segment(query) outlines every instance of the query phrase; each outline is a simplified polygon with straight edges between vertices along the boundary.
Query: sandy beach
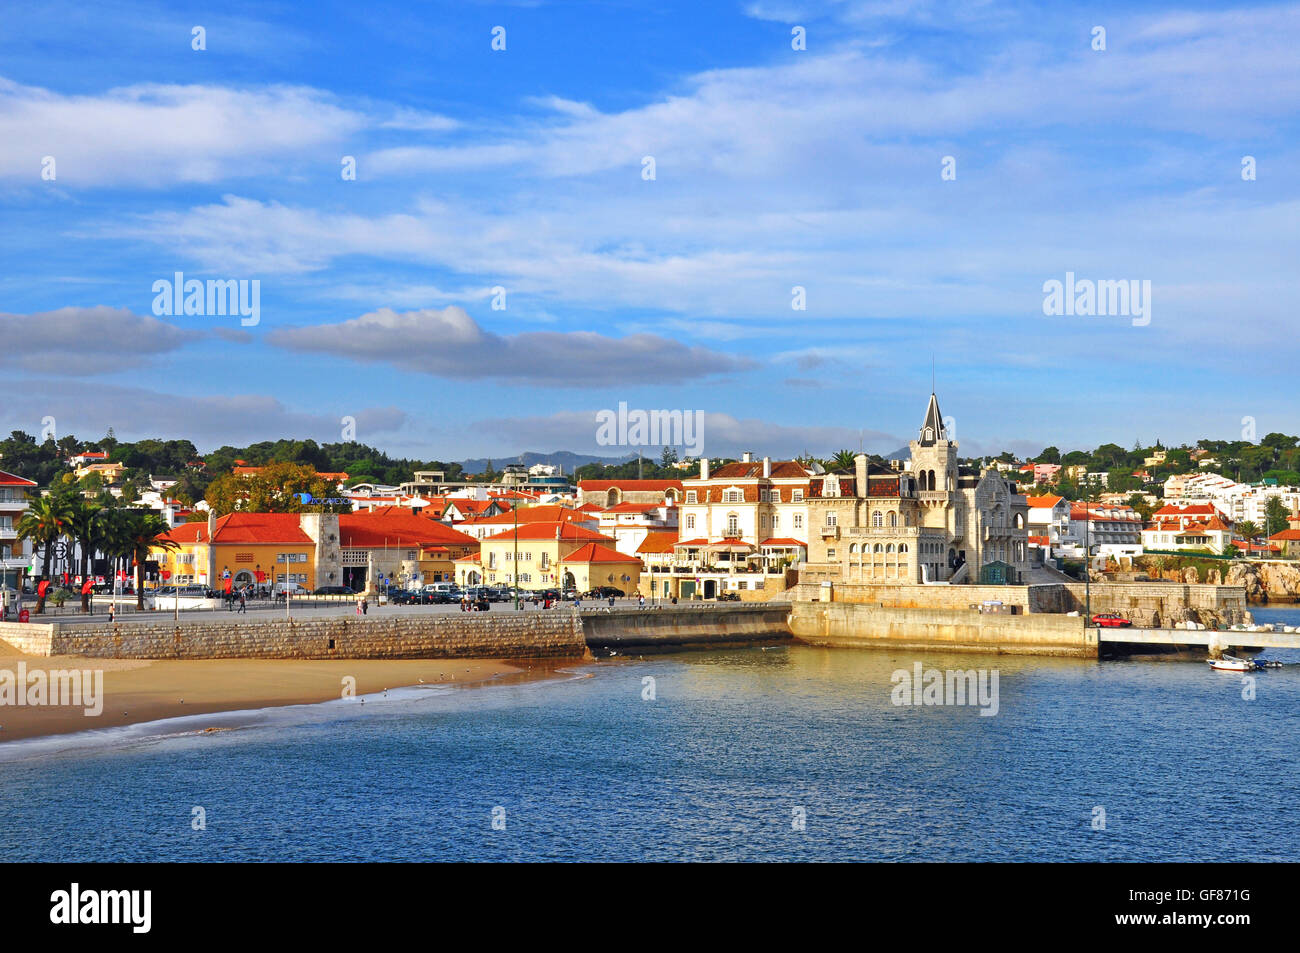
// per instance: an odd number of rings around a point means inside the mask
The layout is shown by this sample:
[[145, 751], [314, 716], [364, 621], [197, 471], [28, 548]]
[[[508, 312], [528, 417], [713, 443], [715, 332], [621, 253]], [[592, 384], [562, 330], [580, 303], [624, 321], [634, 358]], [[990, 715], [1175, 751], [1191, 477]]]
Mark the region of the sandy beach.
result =
[[542, 676], [553, 670], [553, 663], [460, 659], [385, 660], [127, 660], [29, 656], [18, 653], [0, 641], [0, 670], [17, 673], [20, 661], [28, 673], [62, 669], [103, 670], [103, 713], [88, 718], [81, 707], [36, 706], [0, 704], [0, 742], [138, 723], [178, 716], [321, 702], [342, 697], [345, 676], [355, 678], [355, 694], [362, 695], [411, 685], [445, 683], [462, 685]]

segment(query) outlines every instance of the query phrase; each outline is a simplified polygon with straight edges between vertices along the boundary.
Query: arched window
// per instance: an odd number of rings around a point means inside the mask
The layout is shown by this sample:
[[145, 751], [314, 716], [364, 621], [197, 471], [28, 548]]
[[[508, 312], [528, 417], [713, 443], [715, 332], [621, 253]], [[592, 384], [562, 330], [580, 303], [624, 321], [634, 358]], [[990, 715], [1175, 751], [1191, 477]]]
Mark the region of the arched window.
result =
[[895, 544], [890, 543], [886, 545], [886, 550], [885, 550], [887, 554], [893, 554], [895, 551]]
[[882, 544], [876, 543], [873, 547], [873, 553], [877, 553], [877, 554], [882, 552]]
[[849, 554], [856, 554], [858, 551], [858, 543], [851, 543], [849, 547]]
[[607, 507], [611, 507], [617, 505], [621, 502], [621, 490], [616, 487], [612, 487], [607, 491], [606, 500]]
[[905, 543], [899, 544], [898, 552], [901, 554], [905, 554], [909, 552], [909, 545]]
[[1022, 513], [1016, 513], [1014, 519], [1014, 527], [1018, 529], [1024, 528], [1024, 518]]
[[888, 525], [893, 528], [898, 526], [898, 513], [894, 511], [889, 512]]
[[879, 528], [883, 527], [883, 515], [882, 511], [877, 510], [872, 513], [872, 528]]

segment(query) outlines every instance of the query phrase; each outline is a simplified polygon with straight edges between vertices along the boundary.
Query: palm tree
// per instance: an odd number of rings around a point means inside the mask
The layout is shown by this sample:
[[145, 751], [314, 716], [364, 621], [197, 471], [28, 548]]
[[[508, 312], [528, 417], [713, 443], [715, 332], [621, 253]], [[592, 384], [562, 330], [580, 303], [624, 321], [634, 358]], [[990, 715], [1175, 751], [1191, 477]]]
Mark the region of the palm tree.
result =
[[[69, 500], [66, 496], [51, 494], [34, 500], [21, 518], [16, 528], [18, 539], [31, 539], [34, 547], [40, 545], [43, 549], [42, 579], [48, 580], [51, 574], [54, 544], [66, 533], [67, 523], [71, 515]], [[44, 594], [39, 594], [35, 612], [43, 614], [46, 599]]]
[[129, 517], [126, 526], [126, 537], [129, 547], [129, 553], [135, 564], [135, 584], [137, 599], [136, 611], [143, 611], [143, 588], [144, 564], [149, 558], [151, 549], [174, 550], [179, 548], [178, 544], [171, 539], [161, 536], [170, 529], [164, 517], [154, 511], [132, 510], [126, 511]]
[[1237, 530], [1239, 535], [1245, 540], [1250, 541], [1259, 535], [1259, 526], [1252, 521], [1246, 520], [1237, 524]]
[[834, 469], [839, 470], [852, 470], [855, 466], [855, 459], [856, 455], [853, 451], [846, 449], [841, 449], [835, 453], [829, 462], [833, 464]]
[[[80, 554], [79, 571], [84, 583], [88, 576], [91, 553], [102, 545], [106, 522], [106, 512], [102, 504], [82, 498], [72, 500], [70, 516], [65, 525], [65, 534], [75, 543], [79, 545]], [[89, 593], [83, 592], [81, 598], [82, 612], [89, 612]]]

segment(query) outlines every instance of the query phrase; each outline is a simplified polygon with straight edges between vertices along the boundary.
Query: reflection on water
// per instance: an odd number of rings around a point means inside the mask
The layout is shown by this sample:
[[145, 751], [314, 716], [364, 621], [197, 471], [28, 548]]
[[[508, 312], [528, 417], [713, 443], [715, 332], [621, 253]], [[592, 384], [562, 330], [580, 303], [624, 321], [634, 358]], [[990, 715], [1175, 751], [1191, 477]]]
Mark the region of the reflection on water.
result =
[[[1257, 676], [1254, 701], [1243, 700], [1241, 676], [1210, 672], [1203, 663], [1114, 662], [785, 647], [609, 661], [585, 667], [591, 677], [444, 694], [424, 692], [355, 716], [314, 708], [235, 731], [180, 737], [0, 765], [0, 859], [75, 859], [113, 860], [701, 859], [892, 860], [1295, 860], [1300, 854], [1296, 753], [1300, 722], [1300, 664]], [[891, 675], [920, 661], [926, 669], [997, 669], [999, 714], [983, 718], [975, 706], [893, 706]], [[206, 809], [207, 830], [190, 829], [192, 807]], [[1106, 830], [1091, 828], [1096, 807], [1105, 809]], [[505, 830], [491, 826], [496, 807], [504, 808]], [[1226, 836], [1240, 830], [1267, 829], [1267, 835]], [[1270, 652], [1295, 664], [1297, 653]]]

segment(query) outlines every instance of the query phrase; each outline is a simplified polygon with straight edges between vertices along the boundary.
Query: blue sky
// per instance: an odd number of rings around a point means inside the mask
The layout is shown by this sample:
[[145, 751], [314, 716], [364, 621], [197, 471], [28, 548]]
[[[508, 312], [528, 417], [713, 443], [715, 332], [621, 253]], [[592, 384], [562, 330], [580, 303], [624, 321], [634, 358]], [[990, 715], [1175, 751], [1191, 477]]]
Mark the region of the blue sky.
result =
[[[38, 433], [49, 415], [62, 435], [189, 436], [201, 448], [291, 435], [339, 440], [343, 416], [356, 418], [356, 439], [418, 458], [504, 457], [523, 450], [626, 451], [595, 446], [595, 413], [619, 405], [704, 411], [706, 455], [896, 449], [920, 425], [934, 361], [941, 402], [966, 453], [1238, 437], [1246, 415], [1262, 433], [1294, 430], [1294, 301], [1299, 243], [1300, 5], [841, 2], [199, 5], [49, 3], [8, 13], [0, 44], [0, 284], [0, 428]], [[154, 316], [152, 283], [180, 271], [188, 278], [260, 280], [261, 323], [216, 316]], [[1043, 283], [1070, 271], [1082, 278], [1150, 280], [1151, 319], [1043, 315]], [[807, 310], [791, 310], [792, 287], [806, 288]], [[340, 177], [342, 157], [356, 157], [356, 181]], [[1255, 157], [1258, 178], [1242, 180], [1242, 156]], [[805, 27], [807, 50], [791, 49], [792, 27]], [[506, 50], [491, 50], [493, 26], [506, 28]], [[206, 50], [191, 49], [193, 26], [205, 27]], [[956, 158], [956, 179], [941, 179], [943, 156]], [[1106, 28], [1106, 51], [1092, 49], [1093, 27]], [[55, 180], [41, 178], [44, 156], [56, 159]], [[642, 178], [643, 156], [654, 156], [656, 179]], [[492, 288], [505, 288], [505, 310], [492, 309]]]

